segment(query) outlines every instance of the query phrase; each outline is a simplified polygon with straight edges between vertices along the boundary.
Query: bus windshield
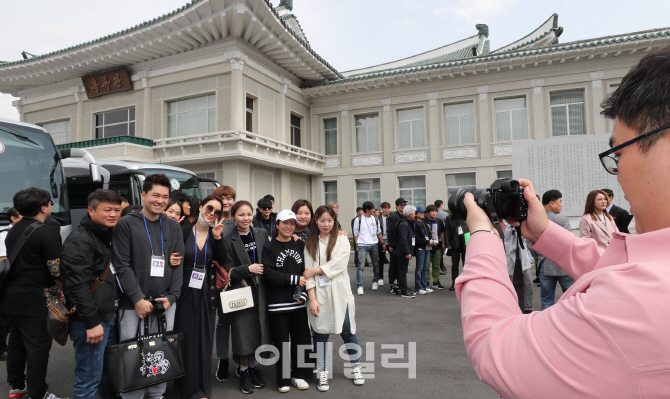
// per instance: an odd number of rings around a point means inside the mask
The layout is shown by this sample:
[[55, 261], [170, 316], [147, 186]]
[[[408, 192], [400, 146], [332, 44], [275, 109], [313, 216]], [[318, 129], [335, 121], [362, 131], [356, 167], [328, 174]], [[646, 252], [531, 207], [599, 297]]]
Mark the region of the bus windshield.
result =
[[[189, 196], [194, 196], [198, 198], [203, 198], [202, 195], [199, 184], [200, 183], [199, 178], [195, 175], [179, 171], [176, 171], [168, 169], [143, 169], [141, 170], [148, 175], [159, 173], [160, 174], [165, 174], [171, 182], [172, 186], [172, 190], [178, 190]], [[173, 180], [176, 180], [179, 184], [179, 188], [177, 189]]]
[[13, 197], [15, 193], [25, 188], [34, 187], [40, 188], [49, 192], [54, 202], [52, 214], [68, 224], [70, 220], [68, 197], [60, 157], [49, 134], [41, 130], [22, 125], [1, 121], [0, 126], [0, 180], [3, 184], [3, 190], [0, 190], [0, 219], [6, 220], [6, 213], [13, 205]]

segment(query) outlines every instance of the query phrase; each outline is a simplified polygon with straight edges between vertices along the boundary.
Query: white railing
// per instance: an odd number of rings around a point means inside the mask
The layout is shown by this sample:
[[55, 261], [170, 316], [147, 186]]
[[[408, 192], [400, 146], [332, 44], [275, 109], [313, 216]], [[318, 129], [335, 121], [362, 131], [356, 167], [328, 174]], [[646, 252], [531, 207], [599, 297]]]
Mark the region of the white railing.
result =
[[268, 150], [273, 150], [288, 153], [289, 156], [293, 155], [305, 158], [325, 164], [326, 160], [324, 155], [319, 153], [308, 150], [246, 131], [225, 131], [219, 132], [159, 139], [154, 140], [155, 146], [153, 147], [155, 151], [164, 151], [174, 148], [179, 148], [183, 149], [188, 146], [207, 144], [240, 141], [256, 145], [258, 147], [264, 147]]

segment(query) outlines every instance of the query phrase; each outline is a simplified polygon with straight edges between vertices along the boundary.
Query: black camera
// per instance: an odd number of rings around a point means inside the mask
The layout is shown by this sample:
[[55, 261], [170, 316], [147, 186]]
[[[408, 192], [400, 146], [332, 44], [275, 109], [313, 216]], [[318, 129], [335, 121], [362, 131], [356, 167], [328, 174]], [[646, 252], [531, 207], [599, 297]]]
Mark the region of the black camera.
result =
[[469, 192], [473, 194], [475, 201], [479, 207], [483, 209], [489, 217], [494, 223], [498, 221], [507, 219], [521, 221], [526, 219], [528, 214], [528, 204], [523, 195], [524, 191], [517, 180], [506, 178], [495, 180], [489, 189], [456, 189], [450, 190], [450, 196], [448, 202], [448, 207], [453, 217], [466, 220], [467, 216], [467, 210], [464, 203], [465, 194]]
[[153, 298], [154, 297], [150, 297], [145, 300], [149, 301], [152, 304], [153, 308], [153, 313], [160, 316], [164, 314], [166, 310], [162, 301], [159, 301]]

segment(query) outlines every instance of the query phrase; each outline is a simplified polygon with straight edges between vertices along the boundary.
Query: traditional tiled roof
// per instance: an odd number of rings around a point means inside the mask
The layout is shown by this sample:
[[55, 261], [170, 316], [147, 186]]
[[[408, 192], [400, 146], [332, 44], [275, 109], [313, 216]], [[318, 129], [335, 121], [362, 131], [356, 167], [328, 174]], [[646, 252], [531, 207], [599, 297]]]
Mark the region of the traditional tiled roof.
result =
[[617, 44], [646, 39], [661, 38], [665, 37], [666, 41], [670, 41], [670, 27], [666, 28], [654, 29], [626, 34], [609, 36], [566, 43], [535, 47], [522, 50], [512, 50], [499, 53], [491, 53], [475, 57], [469, 57], [451, 61], [431, 64], [408, 67], [403, 67], [372, 73], [359, 75], [337, 80], [325, 82], [311, 87], [327, 86], [350, 82], [379, 78], [444, 68], [455, 67], [474, 64], [547, 54], [564, 52], [575, 50], [587, 49]]
[[473, 56], [473, 49], [476, 53], [477, 45], [462, 48], [453, 52], [429, 59], [412, 63], [405, 65], [405, 67], [409, 67], [423, 65], [428, 65], [438, 63], [443, 63], [449, 61], [461, 59]]
[[[492, 52], [494, 53], [499, 52], [510, 51], [533, 46], [533, 44], [537, 43], [546, 38], [552, 35], [550, 42], [554, 43], [558, 37], [562, 34], [563, 28], [558, 26], [558, 14], [554, 13], [553, 15], [535, 30], [526, 36], [506, 46], [504, 46]], [[547, 45], [551, 43], [543, 43]]]
[[[191, 0], [190, 2], [179, 8], [171, 12], [141, 23], [123, 30], [89, 41], [62, 49], [29, 58], [6, 62], [0, 62], [0, 68], [24, 64], [27, 64], [71, 51], [84, 48], [96, 44], [133, 32], [169, 18], [190, 8], [196, 3], [210, 1], [208, 0]], [[337, 76], [342, 77], [340, 73], [312, 49], [306, 38], [302, 37], [287, 23], [286, 18], [281, 18], [278, 12], [273, 7], [269, 0], [262, 0], [267, 6], [279, 19], [283, 25], [294, 37], [299, 42], [319, 61], [325, 65], [329, 69]]]
[[297, 18], [294, 14], [286, 14], [279, 17], [286, 25], [291, 31], [306, 42], [309, 43], [299, 22]]

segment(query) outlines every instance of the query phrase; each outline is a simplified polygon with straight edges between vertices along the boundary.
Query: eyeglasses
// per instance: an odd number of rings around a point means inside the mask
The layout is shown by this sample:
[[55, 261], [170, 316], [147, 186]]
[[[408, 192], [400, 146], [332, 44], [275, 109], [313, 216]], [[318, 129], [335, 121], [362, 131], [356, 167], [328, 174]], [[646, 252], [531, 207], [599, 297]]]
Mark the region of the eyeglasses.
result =
[[607, 172], [613, 175], [618, 175], [618, 166], [619, 156], [614, 153], [638, 141], [669, 128], [670, 128], [670, 125], [665, 125], [638, 136], [634, 138], [608, 150], [599, 154], [599, 158], [603, 166]]
[[51, 200], [44, 205], [42, 206], [49, 206], [49, 205], [53, 206], [55, 204], [53, 200]]
[[220, 218], [222, 214], [220, 210], [215, 210], [213, 206], [211, 205], [207, 205], [205, 208], [205, 212], [211, 214], [216, 218]]
[[401, 207], [405, 207], [406, 205], [406, 203], [403, 203], [397, 206]]

